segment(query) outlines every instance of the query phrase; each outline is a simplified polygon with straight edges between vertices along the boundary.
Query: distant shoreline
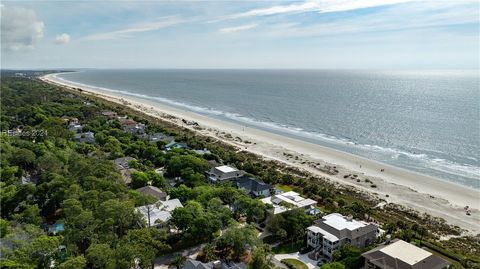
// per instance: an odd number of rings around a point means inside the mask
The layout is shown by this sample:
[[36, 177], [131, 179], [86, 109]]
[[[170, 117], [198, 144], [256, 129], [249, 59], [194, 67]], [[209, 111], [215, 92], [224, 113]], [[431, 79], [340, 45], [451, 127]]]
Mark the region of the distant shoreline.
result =
[[[144, 113], [182, 126], [182, 119], [198, 122], [202, 130], [196, 130], [203, 135], [214, 137], [228, 143], [269, 159], [273, 159], [329, 179], [333, 182], [353, 186], [360, 190], [369, 192], [388, 202], [395, 203], [438, 217], [444, 218], [447, 222], [476, 233], [480, 232], [480, 191], [429, 176], [423, 175], [410, 171], [326, 147], [249, 127], [215, 119], [160, 103], [119, 93], [107, 92], [85, 87], [81, 87], [56, 78], [56, 74], [51, 74], [41, 77], [43, 81], [70, 88], [80, 88], [87, 94], [92, 94], [98, 97], [133, 108]], [[338, 170], [338, 174], [334, 175], [325, 172], [325, 165], [329, 165], [332, 170]], [[463, 209], [467, 204], [472, 210], [472, 216], [466, 216]], [[166, 114], [174, 117], [165, 118]], [[194, 128], [190, 126], [183, 126], [188, 128]]]

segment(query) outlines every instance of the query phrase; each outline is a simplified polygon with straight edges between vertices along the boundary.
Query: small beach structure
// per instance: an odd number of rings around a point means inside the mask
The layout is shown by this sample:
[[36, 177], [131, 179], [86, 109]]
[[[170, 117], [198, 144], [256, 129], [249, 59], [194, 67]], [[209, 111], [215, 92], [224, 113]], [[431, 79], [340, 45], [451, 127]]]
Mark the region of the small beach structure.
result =
[[364, 253], [362, 255], [365, 259], [365, 263], [364, 268], [369, 269], [395, 269], [399, 268], [406, 269], [420, 269], [424, 268], [433, 269], [439, 269], [448, 268], [448, 262], [426, 250], [415, 246], [402, 240], [397, 239], [386, 243], [378, 247]]
[[274, 195], [261, 199], [261, 201], [265, 204], [271, 205], [273, 207], [272, 214], [279, 214], [294, 209], [301, 208], [307, 211], [313, 208], [317, 203], [316, 201], [311, 199], [302, 197], [297, 193], [293, 191], [283, 193]]
[[179, 199], [174, 199], [170, 200], [164, 201], [159, 201], [155, 203], [139, 207], [136, 208], [137, 212], [141, 213], [142, 217], [146, 222], [148, 227], [159, 227], [164, 225], [171, 217], [171, 213], [175, 208], [183, 207]]
[[207, 172], [207, 176], [209, 183], [215, 184], [216, 183], [227, 180], [230, 180], [242, 177], [245, 173], [246, 172], [237, 169], [233, 167], [227, 165], [223, 165], [221, 166], [215, 167], [211, 169]]

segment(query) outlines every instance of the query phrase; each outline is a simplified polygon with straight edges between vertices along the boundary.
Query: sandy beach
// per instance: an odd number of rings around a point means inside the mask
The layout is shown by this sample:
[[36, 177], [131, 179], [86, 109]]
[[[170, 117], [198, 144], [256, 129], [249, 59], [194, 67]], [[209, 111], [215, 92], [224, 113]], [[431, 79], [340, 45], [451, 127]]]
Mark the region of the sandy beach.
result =
[[[445, 219], [449, 224], [456, 225], [475, 234], [480, 232], [480, 191], [476, 190], [435, 178], [360, 157], [311, 143], [232, 123], [211, 118], [191, 112], [166, 105], [158, 102], [116, 93], [78, 86], [59, 79], [53, 73], [40, 78], [47, 82], [71, 88], [80, 88], [86, 93], [128, 106], [149, 115], [189, 128], [194, 128], [183, 124], [182, 119], [197, 122], [201, 128], [197, 133], [218, 139], [268, 159], [273, 159], [329, 179], [334, 183], [349, 185], [377, 196], [389, 202], [398, 204]], [[325, 165], [337, 168], [339, 174], [333, 175], [325, 172]], [[471, 209], [471, 216], [466, 216], [464, 208], [467, 204]], [[345, 177], [354, 174], [358, 177]]]

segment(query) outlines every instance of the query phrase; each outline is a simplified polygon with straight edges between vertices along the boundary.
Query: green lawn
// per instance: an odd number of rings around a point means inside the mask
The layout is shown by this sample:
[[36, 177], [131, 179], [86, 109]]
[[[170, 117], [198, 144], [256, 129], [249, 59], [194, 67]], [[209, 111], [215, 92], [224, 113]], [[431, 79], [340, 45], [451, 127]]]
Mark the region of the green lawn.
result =
[[290, 268], [299, 269], [308, 269], [307, 265], [301, 261], [296, 259], [284, 259], [280, 261], [285, 264]]
[[285, 254], [297, 252], [304, 247], [304, 242], [302, 241], [291, 244], [292, 243], [289, 243], [283, 244], [272, 248], [272, 251], [276, 254]]
[[292, 191], [292, 188], [289, 186], [288, 185], [276, 184], [275, 187], [280, 190], [285, 192]]

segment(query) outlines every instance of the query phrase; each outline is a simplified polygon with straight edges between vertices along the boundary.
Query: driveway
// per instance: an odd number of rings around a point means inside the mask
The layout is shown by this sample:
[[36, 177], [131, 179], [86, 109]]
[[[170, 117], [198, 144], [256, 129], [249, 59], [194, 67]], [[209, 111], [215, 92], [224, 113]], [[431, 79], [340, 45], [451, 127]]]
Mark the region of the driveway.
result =
[[173, 261], [173, 259], [177, 256], [189, 257], [198, 254], [199, 251], [207, 244], [201, 244], [183, 250], [172, 253], [167, 254], [160, 257], [157, 257], [154, 262], [154, 268], [157, 269], [162, 269], [167, 267], [169, 267], [165, 265], [168, 264]]
[[318, 268], [316, 265], [317, 261], [311, 259], [306, 255], [308, 254], [299, 254], [299, 252], [294, 252], [296, 253], [284, 254], [278, 254], [274, 255], [274, 259], [278, 261], [279, 262], [283, 259], [296, 259], [301, 261], [305, 263], [309, 269], [313, 269]]

